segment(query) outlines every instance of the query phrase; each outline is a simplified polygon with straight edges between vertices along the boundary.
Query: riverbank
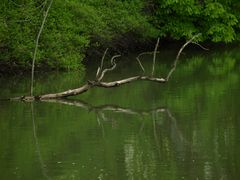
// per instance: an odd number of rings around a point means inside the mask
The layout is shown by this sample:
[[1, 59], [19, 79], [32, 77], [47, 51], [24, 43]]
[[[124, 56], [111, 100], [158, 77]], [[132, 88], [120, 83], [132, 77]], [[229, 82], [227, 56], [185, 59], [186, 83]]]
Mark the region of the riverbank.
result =
[[[106, 57], [109, 58], [113, 55], [117, 54], [121, 54], [123, 56], [127, 56], [130, 54], [137, 54], [143, 52], [148, 52], [153, 51], [156, 41], [156, 39], [151, 39], [142, 41], [133, 36], [129, 35], [117, 40], [113, 41], [110, 47], [110, 49]], [[90, 67], [94, 64], [99, 63], [104, 52], [106, 48], [102, 46], [97, 48], [92, 47], [87, 49], [85, 56], [81, 63], [81, 68], [77, 69], [70, 69], [54, 67], [50, 67], [46, 64], [41, 64], [35, 67], [35, 72], [38, 73], [55, 72], [62, 71], [60, 72], [77, 71], [84, 71], [85, 67]], [[19, 65], [15, 63], [10, 64], [1, 62], [0, 65], [0, 77], [9, 76], [15, 76], [29, 74], [31, 73], [31, 66], [29, 63], [27, 66]], [[181, 40], [175, 41], [177, 40], [167, 39], [166, 38], [159, 41], [159, 50], [160, 54], [165, 51], [168, 50], [176, 51], [176, 53], [185, 41]], [[200, 44], [207, 48], [211, 51], [214, 51], [220, 49], [224, 50], [231, 49], [239, 47], [239, 43], [237, 42], [228, 44], [224, 43], [219, 43], [205, 42]], [[199, 46], [194, 45], [190, 45], [187, 49], [194, 50], [202, 50]], [[132, 59], [135, 61], [135, 58]]]
[[[237, 22], [240, 21], [238, 3], [231, 1], [227, 3], [221, 2], [210, 2], [198, 3], [190, 1], [184, 2], [164, 2], [160, 3], [142, 0], [122, 1], [113, 0], [71, 1], [61, 1], [57, 0], [53, 2], [39, 39], [36, 66], [38, 68], [73, 70], [83, 69], [85, 63], [92, 58], [99, 59], [107, 46], [114, 53], [126, 54], [129, 52], [135, 52], [148, 50], [152, 50], [152, 44], [159, 37], [164, 41], [164, 39], [179, 40], [187, 40], [199, 33], [203, 34], [196, 40], [200, 42], [210, 41], [215, 43], [220, 42], [228, 43], [240, 40], [240, 29]], [[48, 1], [40, 2], [41, 1], [26, 0], [19, 5], [10, 1], [4, 0], [0, 9], [0, 51], [0, 60], [1, 72], [8, 73], [20, 69], [24, 71], [31, 68], [33, 54], [36, 44], [36, 37], [42, 24], [48, 5]], [[142, 48], [142, 44], [149, 46], [146, 48]], [[165, 42], [162, 46], [166, 46]]]

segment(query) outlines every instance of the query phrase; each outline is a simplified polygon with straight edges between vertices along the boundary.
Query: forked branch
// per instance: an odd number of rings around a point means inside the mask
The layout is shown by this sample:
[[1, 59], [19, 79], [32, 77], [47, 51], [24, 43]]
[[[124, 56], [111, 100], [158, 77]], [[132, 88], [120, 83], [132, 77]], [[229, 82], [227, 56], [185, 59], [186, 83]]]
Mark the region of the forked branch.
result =
[[[172, 67], [168, 73], [166, 78], [158, 77], [154, 77], [155, 66], [156, 60], [156, 55], [158, 47], [159, 41], [159, 37], [158, 39], [153, 52], [154, 53], [153, 58], [152, 70], [151, 75], [148, 76], [138, 75], [110, 82], [106, 82], [102, 81], [107, 72], [113, 71], [117, 67], [116, 58], [120, 57], [120, 55], [116, 55], [111, 58], [110, 63], [111, 61], [111, 66], [108, 68], [103, 69], [105, 56], [106, 56], [108, 49], [106, 49], [103, 55], [100, 66], [98, 68], [96, 75], [96, 79], [92, 81], [88, 79], [87, 83], [80, 87], [75, 89], [72, 89], [58, 93], [47, 94], [36, 96], [23, 96], [12, 98], [9, 99], [12, 100], [25, 100], [23, 101], [41, 100], [54, 99], [63, 98], [71, 96], [75, 96], [83, 93], [87, 91], [92, 88], [97, 87], [110, 88], [120, 86], [124, 84], [139, 80], [148, 81], [160, 83], [164, 83], [168, 81], [172, 74], [175, 70], [181, 54], [185, 47], [191, 43], [197, 44], [201, 47], [202, 46], [198, 44], [194, 42], [193, 42], [196, 37], [200, 36], [200, 34], [198, 34], [194, 36], [182, 46], [178, 52], [178, 53]], [[142, 55], [147, 53], [142, 53], [137, 56], [137, 59], [141, 68], [142, 68], [143, 72], [145, 72], [144, 68], [139, 58]]]
[[[143, 52], [139, 54], [136, 58], [137, 61], [139, 65], [143, 72], [144, 73], [145, 73], [145, 69], [142, 63], [141, 62], [140, 57], [144, 56], [142, 55], [147, 55], [156, 54], [160, 52], [161, 51], [153, 51], [151, 52]], [[156, 55], [155, 56], [156, 58]]]
[[98, 79], [100, 74], [102, 71], [105, 58], [105, 57], [107, 53], [108, 49], [108, 47], [105, 51], [101, 60], [101, 64], [100, 67], [98, 67], [96, 75], [96, 79]]
[[113, 65], [109, 68], [107, 68], [102, 71], [100, 76], [97, 80], [97, 81], [101, 81], [103, 78], [105, 74], [106, 73], [110, 71], [112, 71], [116, 68], [117, 64], [116, 65], [115, 59], [121, 56], [122, 55], [116, 55], [114, 56], [113, 56], [111, 60], [111, 65]]
[[[173, 65], [172, 69], [170, 70], [166, 78], [165, 77], [166, 81], [168, 81], [172, 74], [175, 70], [177, 66], [177, 64], [179, 60], [181, 54], [186, 47], [191, 43], [199, 45], [198, 43], [193, 42], [194, 40], [195, 39], [201, 35], [201, 33], [198, 34], [194, 36], [184, 44], [183, 45], [178, 52], [178, 53], [174, 62]], [[201, 44], [200, 46], [202, 47]]]

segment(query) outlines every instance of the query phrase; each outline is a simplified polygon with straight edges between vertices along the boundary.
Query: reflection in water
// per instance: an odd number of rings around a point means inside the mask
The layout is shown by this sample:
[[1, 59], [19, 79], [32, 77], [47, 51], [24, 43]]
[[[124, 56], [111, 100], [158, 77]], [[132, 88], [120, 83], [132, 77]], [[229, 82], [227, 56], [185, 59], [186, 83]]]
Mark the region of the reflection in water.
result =
[[[172, 114], [170, 110], [167, 108], [160, 107], [148, 110], [138, 110], [127, 108], [122, 107], [115, 105], [106, 105], [94, 106], [81, 100], [61, 99], [55, 99], [53, 100], [44, 100], [44, 102], [53, 103], [57, 103], [77, 107], [89, 112], [93, 112], [96, 114], [96, 118], [99, 125], [102, 129], [102, 135], [104, 140], [105, 137], [104, 122], [111, 122], [113, 128], [117, 122], [112, 118], [108, 118], [107, 112], [124, 114], [142, 117], [145, 116], [152, 116], [153, 125], [152, 123], [153, 135], [156, 148], [158, 152], [158, 157], [161, 157], [161, 151], [162, 147], [160, 146], [165, 142], [160, 143], [158, 132], [159, 131], [157, 123], [164, 113], [170, 121], [171, 131], [171, 135], [172, 141], [176, 143], [176, 146], [179, 150], [183, 145], [189, 144], [178, 127], [177, 122], [175, 118]], [[139, 150], [138, 145], [139, 147], [138, 140], [135, 136], [131, 135], [124, 144], [124, 152], [125, 160], [124, 160], [127, 173], [129, 179], [139, 179], [143, 178], [148, 179], [156, 176], [155, 171], [157, 170], [155, 166], [156, 166], [158, 158], [153, 154], [148, 154], [148, 161], [147, 165], [143, 157], [143, 152]], [[144, 126], [140, 126], [139, 132], [143, 131]], [[167, 149], [167, 153], [170, 154], [170, 149]], [[151, 165], [151, 168], [149, 168], [149, 161]]]
[[[43, 102], [51, 102], [63, 104], [73, 106], [79, 107], [89, 112], [93, 112], [96, 114], [98, 123], [103, 129], [102, 122], [108, 122], [113, 121], [106, 117], [105, 111], [116, 113], [119, 113], [131, 115], [136, 115], [141, 117], [144, 116], [148, 115], [152, 115], [153, 125], [153, 130], [154, 136], [157, 140], [156, 126], [156, 123], [159, 119], [159, 113], [163, 113], [167, 114], [167, 115], [171, 121], [172, 127], [172, 132], [175, 132], [176, 136], [174, 138], [184, 142], [186, 143], [187, 141], [183, 136], [181, 132], [177, 126], [177, 122], [175, 118], [172, 114], [170, 110], [168, 108], [160, 107], [148, 110], [136, 110], [128, 108], [124, 108], [116, 105], [106, 105], [94, 106], [81, 100], [65, 99], [52, 99], [48, 100], [44, 100]], [[141, 126], [140, 131], [142, 131], [144, 127], [145, 126]], [[103, 132], [104, 134], [104, 129]]]
[[[59, 179], [138, 179], [156, 179], [171, 180], [188, 179], [201, 180], [210, 179], [237, 180], [240, 176], [240, 158], [239, 109], [240, 98], [239, 53], [219, 53], [206, 56], [202, 55], [182, 59], [171, 80], [167, 84], [162, 85], [145, 82], [137, 82], [114, 89], [104, 89], [96, 88], [80, 96], [81, 100], [59, 100], [55, 103], [45, 102], [35, 102], [30, 109], [29, 103], [0, 101], [0, 165], [1, 179], [13, 180], [18, 179], [26, 180]], [[36, 92], [42, 93], [65, 89], [69, 87], [79, 87], [78, 75], [71, 79], [72, 76], [59, 75], [48, 78], [37, 79]], [[18, 81], [10, 79], [0, 82], [0, 97], [10, 97], [25, 93], [27, 84], [22, 77]], [[134, 70], [135, 64], [131, 67], [128, 61], [126, 66], [120, 68], [110, 76], [108, 80], [115, 79], [120, 76], [130, 75], [126, 73]], [[162, 61], [160, 66], [156, 65], [157, 74], [162, 74], [169, 69], [167, 64], [162, 66]], [[147, 61], [143, 61], [145, 67], [147, 67]]]
[[42, 172], [42, 173], [46, 178], [46, 179], [50, 180], [51, 179], [47, 174], [47, 167], [44, 162], [42, 158], [42, 157], [39, 145], [37, 134], [35, 122], [34, 111], [34, 104], [35, 103], [31, 102], [31, 114], [33, 129], [33, 134], [35, 142], [36, 147], [36, 151], [40, 164]]

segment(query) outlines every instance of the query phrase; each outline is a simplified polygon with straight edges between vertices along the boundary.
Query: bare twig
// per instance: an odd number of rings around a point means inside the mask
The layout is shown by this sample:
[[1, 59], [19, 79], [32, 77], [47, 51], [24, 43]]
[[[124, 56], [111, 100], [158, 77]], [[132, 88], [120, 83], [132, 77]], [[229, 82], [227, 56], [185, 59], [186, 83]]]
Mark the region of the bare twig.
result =
[[96, 79], [98, 79], [100, 74], [102, 71], [105, 57], [107, 53], [108, 49], [107, 47], [103, 55], [101, 61], [101, 63], [100, 68], [99, 66], [96, 74]]
[[31, 78], [31, 84], [30, 91], [30, 95], [33, 96], [33, 92], [34, 78], [35, 63], [36, 59], [37, 52], [38, 48], [39, 40], [45, 24], [49, 11], [52, 5], [53, 0], [51, 0], [48, 7], [47, 8], [46, 12], [42, 21], [42, 23], [36, 39], [36, 41], [34, 53], [32, 63]]
[[[150, 55], [154, 53], [154, 51], [150, 52], [143, 52], [139, 54], [136, 58], [144, 74], [145, 70], [145, 68], [143, 66], [141, 62], [140, 57], [144, 55]], [[159, 51], [156, 52], [159, 53]]]
[[108, 50], [108, 49], [107, 47], [102, 58], [101, 63], [100, 70], [104, 69], [103, 68], [104, 60]]
[[205, 47], [198, 43], [194, 42], [191, 43], [197, 45], [204, 50], [207, 50], [208, 52], [209, 49]]
[[155, 46], [153, 57], [152, 71], [151, 75], [153, 76], [154, 74], [155, 69], [156, 55], [159, 43], [160, 37], [159, 39], [158, 37], [157, 42]]
[[136, 58], [139, 64], [139, 65], [141, 68], [144, 74], [145, 70], [139, 58], [140, 56], [139, 54]]
[[153, 68], [152, 73], [153, 71], [152, 75], [152, 77], [154, 72], [155, 66], [156, 54], [160, 52], [158, 51], [157, 51], [159, 43], [159, 38], [158, 38], [156, 43], [154, 51], [150, 52], [143, 52], [139, 54], [136, 58], [137, 62], [138, 60], [139, 65], [143, 72], [144, 73], [145, 73], [145, 69], [142, 64], [140, 58], [141, 56], [151, 54], [149, 55], [154, 54], [153, 57], [153, 65], [152, 70]]
[[121, 56], [122, 55], [116, 55], [114, 56], [113, 56], [111, 60], [111, 65], [113, 65], [109, 68], [104, 69], [101, 73], [100, 78], [99, 76], [98, 81], [101, 81], [106, 73], [110, 71], [112, 71], [116, 68], [117, 64], [116, 65], [115, 59]]
[[193, 42], [193, 40], [201, 35], [200, 33], [194, 36], [184, 44], [183, 45], [180, 49], [173, 64], [173, 66], [171, 70], [169, 72], [166, 78], [166, 81], [168, 81], [172, 74], [175, 70], [179, 59], [182, 52], [185, 48], [186, 47], [188, 47], [186, 46]]
[[[144, 74], [145, 70], [145, 69], [142, 64], [140, 58], [141, 56], [150, 54], [150, 55], [154, 53], [154, 51], [150, 52], [143, 52], [139, 54], [136, 58]], [[156, 51], [156, 53], [160, 53], [160, 51]]]

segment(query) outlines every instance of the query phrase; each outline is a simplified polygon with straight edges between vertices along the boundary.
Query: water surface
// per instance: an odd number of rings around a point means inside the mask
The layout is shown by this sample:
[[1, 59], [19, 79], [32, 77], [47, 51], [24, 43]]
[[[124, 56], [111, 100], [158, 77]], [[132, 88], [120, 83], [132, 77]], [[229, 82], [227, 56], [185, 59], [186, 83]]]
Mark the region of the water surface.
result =
[[[210, 52], [206, 54], [196, 53], [188, 53], [183, 56], [177, 69], [167, 84], [160, 84], [149, 82], [136, 82], [116, 88], [108, 89], [95, 88], [82, 95], [66, 100], [47, 102], [0, 102], [0, 178], [8, 180], [21, 179], [25, 180], [56, 179], [81, 179], [85, 180], [90, 179], [150, 179], [177, 180], [184, 179], [205, 180], [227, 179], [232, 180], [240, 178], [240, 135], [239, 131], [240, 125], [239, 111], [240, 99], [240, 84], [239, 67], [240, 55], [237, 50], [224, 50], [218, 53]], [[35, 93], [43, 93], [59, 91], [80, 86], [85, 80], [94, 77], [96, 66], [91, 66], [85, 75], [79, 73], [37, 74]], [[29, 88], [29, 78], [23, 77], [13, 77], [0, 79], [0, 98], [25, 94]], [[133, 57], [121, 61], [117, 70], [109, 74], [104, 80], [108, 81], [142, 73]], [[158, 59], [156, 75], [164, 76], [170, 68], [169, 60], [175, 57], [171, 52], [163, 52]], [[150, 57], [142, 60], [148, 74], [151, 69], [151, 61]]]

